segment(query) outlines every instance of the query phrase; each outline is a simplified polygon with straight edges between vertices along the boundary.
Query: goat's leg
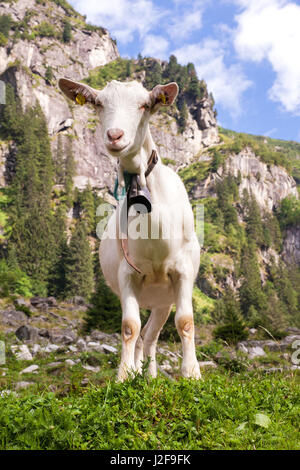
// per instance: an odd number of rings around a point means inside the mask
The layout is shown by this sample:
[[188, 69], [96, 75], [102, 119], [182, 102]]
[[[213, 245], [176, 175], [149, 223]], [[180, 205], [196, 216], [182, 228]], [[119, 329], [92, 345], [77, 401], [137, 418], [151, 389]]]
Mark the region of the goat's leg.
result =
[[181, 272], [174, 283], [174, 287], [176, 308], [175, 322], [177, 330], [181, 339], [183, 352], [183, 357], [181, 370], [184, 377], [189, 377], [199, 379], [201, 376], [199, 365], [196, 357], [194, 335], [194, 325], [192, 301], [193, 279], [192, 270], [186, 270], [190, 272]]
[[136, 342], [135, 349], [135, 364], [136, 372], [137, 370], [140, 374], [142, 371], [142, 365], [144, 358], [144, 351], [143, 340], [141, 334], [140, 334]]
[[139, 307], [136, 294], [136, 288], [138, 287], [134, 281], [134, 274], [132, 274], [124, 260], [120, 267], [118, 275], [121, 296], [120, 294], [122, 309], [122, 346], [121, 361], [118, 373], [118, 380], [122, 381], [126, 379], [128, 375], [128, 372], [136, 370], [135, 365], [135, 350], [136, 342], [140, 334], [141, 322], [139, 312]]
[[152, 310], [149, 319], [146, 324], [142, 331], [141, 336], [143, 338], [144, 352], [144, 356], [146, 360], [150, 356], [149, 370], [149, 374], [153, 377], [157, 377], [156, 351], [157, 342], [160, 332], [168, 317], [171, 309], [171, 307], [164, 307], [160, 308], [156, 308]]

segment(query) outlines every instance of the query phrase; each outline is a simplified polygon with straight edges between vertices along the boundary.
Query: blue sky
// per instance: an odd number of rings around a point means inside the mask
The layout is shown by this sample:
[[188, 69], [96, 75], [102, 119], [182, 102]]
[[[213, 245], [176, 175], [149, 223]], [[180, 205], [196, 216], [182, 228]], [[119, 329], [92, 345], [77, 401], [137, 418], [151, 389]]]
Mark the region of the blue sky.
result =
[[165, 59], [174, 53], [180, 63], [194, 62], [198, 76], [206, 81], [215, 98], [219, 124], [228, 129], [290, 140], [300, 141], [300, 0], [168, 0], [71, 0], [70, 3], [81, 13], [87, 15], [87, 21], [107, 28], [117, 41], [121, 57], [135, 57], [139, 54]]

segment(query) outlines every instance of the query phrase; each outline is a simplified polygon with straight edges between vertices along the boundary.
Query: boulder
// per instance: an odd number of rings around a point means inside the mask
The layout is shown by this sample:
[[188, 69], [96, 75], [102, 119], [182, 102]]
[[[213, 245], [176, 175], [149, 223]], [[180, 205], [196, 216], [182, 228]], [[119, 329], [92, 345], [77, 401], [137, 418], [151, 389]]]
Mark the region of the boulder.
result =
[[0, 312], [0, 321], [5, 324], [11, 326], [16, 326], [20, 324], [20, 323], [24, 323], [27, 322], [28, 318], [23, 312], [16, 310], [3, 310], [1, 311]]
[[17, 329], [15, 333], [18, 339], [22, 341], [35, 341], [37, 340], [39, 335], [39, 331], [37, 328], [27, 325], [22, 325]]
[[29, 350], [27, 345], [12, 345], [11, 348], [12, 351], [15, 355], [18, 360], [29, 360], [29, 361], [33, 360], [33, 357]]
[[250, 347], [248, 350], [248, 354], [250, 359], [252, 359], [256, 357], [261, 357], [266, 355], [265, 351], [260, 346], [256, 346], [254, 347]]
[[34, 364], [24, 369], [20, 372], [20, 374], [35, 373], [37, 373], [37, 371], [39, 368], [39, 366]]
[[118, 351], [115, 347], [105, 344], [101, 344], [100, 349], [101, 347], [101, 350], [105, 353], [114, 353], [114, 354], [118, 352]]

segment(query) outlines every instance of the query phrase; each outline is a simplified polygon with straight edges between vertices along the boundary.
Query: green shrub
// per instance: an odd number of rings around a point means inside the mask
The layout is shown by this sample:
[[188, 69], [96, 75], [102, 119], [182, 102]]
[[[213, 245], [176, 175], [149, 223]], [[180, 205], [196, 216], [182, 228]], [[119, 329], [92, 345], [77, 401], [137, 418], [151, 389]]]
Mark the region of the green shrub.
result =
[[32, 297], [32, 293], [33, 289], [31, 280], [29, 278], [24, 272], [17, 268], [9, 268], [5, 260], [0, 260], [0, 297], [7, 297], [11, 295], [16, 294], [26, 297]]
[[41, 37], [57, 37], [58, 35], [56, 28], [50, 23], [46, 22], [48, 21], [43, 21], [37, 26], [36, 26], [34, 30], [35, 30], [36, 34], [40, 36]]
[[5, 37], [5, 36], [1, 31], [0, 34], [0, 47], [2, 47], [6, 45], [8, 41], [7, 37]]

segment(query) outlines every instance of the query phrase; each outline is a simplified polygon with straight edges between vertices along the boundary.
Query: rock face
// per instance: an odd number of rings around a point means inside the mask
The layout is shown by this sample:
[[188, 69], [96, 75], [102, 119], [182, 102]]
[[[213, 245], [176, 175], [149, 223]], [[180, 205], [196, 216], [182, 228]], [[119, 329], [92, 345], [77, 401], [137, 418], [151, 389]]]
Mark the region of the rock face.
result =
[[[196, 155], [204, 148], [219, 142], [216, 119], [213, 115], [212, 107], [209, 110], [205, 109], [205, 113], [210, 113], [210, 119], [204, 122], [193, 119], [189, 111], [186, 129], [183, 133], [179, 133], [175, 119], [164, 114], [155, 114], [150, 122], [151, 133], [156, 144], [161, 157], [168, 159], [173, 160], [175, 168], [182, 164], [189, 164], [195, 155]], [[198, 125], [202, 123], [201, 130]]]
[[296, 227], [289, 228], [286, 233], [286, 236], [284, 240], [283, 253], [283, 257], [285, 261], [285, 262], [290, 264], [293, 263], [300, 264], [300, 226], [296, 226]]
[[[25, 20], [27, 27], [25, 38], [23, 33], [17, 39], [12, 29], [6, 46], [0, 49], [0, 79], [12, 85], [20, 98], [23, 108], [39, 103], [46, 117], [54, 156], [57, 148], [57, 138], [60, 134], [65, 142], [72, 135], [73, 152], [77, 163], [74, 185], [82, 190], [89, 183], [96, 189], [113, 188], [116, 171], [116, 161], [107, 155], [101, 139], [98, 120], [94, 110], [87, 106], [75, 106], [58, 90], [57, 81], [62, 76], [78, 81], [87, 76], [91, 70], [118, 58], [119, 54], [116, 45], [104, 28], [94, 28], [86, 24], [84, 18], [73, 10], [67, 11], [53, 2], [37, 5], [34, 0], [19, 0], [11, 3], [1, 3], [0, 8], [0, 15], [11, 15], [13, 21], [19, 23]], [[204, 147], [218, 142], [217, 124], [209, 97], [204, 99], [193, 115], [189, 114], [187, 128], [183, 134], [178, 133], [176, 121], [165, 114], [154, 116], [151, 123], [151, 130], [162, 157], [174, 160], [175, 167], [188, 162]], [[11, 146], [7, 144], [0, 144], [0, 186], [6, 185], [9, 171], [13, 171]], [[56, 37], [39, 36], [37, 32], [44, 23], [50, 24], [55, 31]], [[62, 38], [65, 21], [70, 22], [72, 38], [69, 42], [63, 42]], [[48, 68], [51, 68], [52, 78], [46, 78]]]
[[273, 165], [268, 165], [259, 160], [250, 148], [245, 148], [242, 152], [229, 158], [226, 163], [227, 168], [237, 177], [240, 171], [242, 180], [239, 187], [241, 196], [244, 189], [253, 194], [261, 207], [269, 211], [277, 207], [283, 198], [293, 195], [298, 198], [298, 194], [296, 184], [293, 178], [289, 176], [285, 169], [281, 167]]
[[[268, 165], [261, 161], [257, 155], [251, 149], [246, 147], [239, 154], [231, 155], [226, 159], [225, 166], [225, 171], [230, 173], [237, 177], [240, 175], [241, 179], [239, 186], [240, 197], [245, 189], [254, 195], [260, 207], [265, 210], [270, 212], [279, 205], [280, 201], [285, 198], [292, 195], [298, 198], [298, 193], [295, 180], [291, 177], [283, 167], [272, 165]], [[216, 173], [209, 174], [207, 178], [195, 185], [192, 191], [193, 198], [199, 198], [215, 196], [214, 188], [216, 181], [222, 178], [223, 174], [223, 170], [221, 166]]]
[[[14, 21], [19, 23], [25, 19], [27, 27], [32, 33], [43, 23], [51, 24], [58, 38], [49, 36], [44, 33], [44, 37], [38, 36], [28, 39], [19, 39], [8, 43], [6, 48], [1, 48], [0, 61], [0, 74], [8, 68], [8, 64], [17, 61], [41, 77], [45, 76], [46, 68], [50, 66], [55, 79], [63, 75], [78, 80], [87, 75], [90, 69], [103, 65], [119, 56], [116, 45], [111, 39], [108, 32], [103, 28], [99, 28], [95, 31], [90, 30], [83, 17], [74, 11], [66, 15], [66, 11], [60, 6], [53, 2], [48, 2], [36, 4], [35, 0], [20, 0], [13, 2], [0, 4], [0, 15], [10, 15]], [[62, 43], [59, 39], [67, 19], [71, 25], [72, 41]]]

